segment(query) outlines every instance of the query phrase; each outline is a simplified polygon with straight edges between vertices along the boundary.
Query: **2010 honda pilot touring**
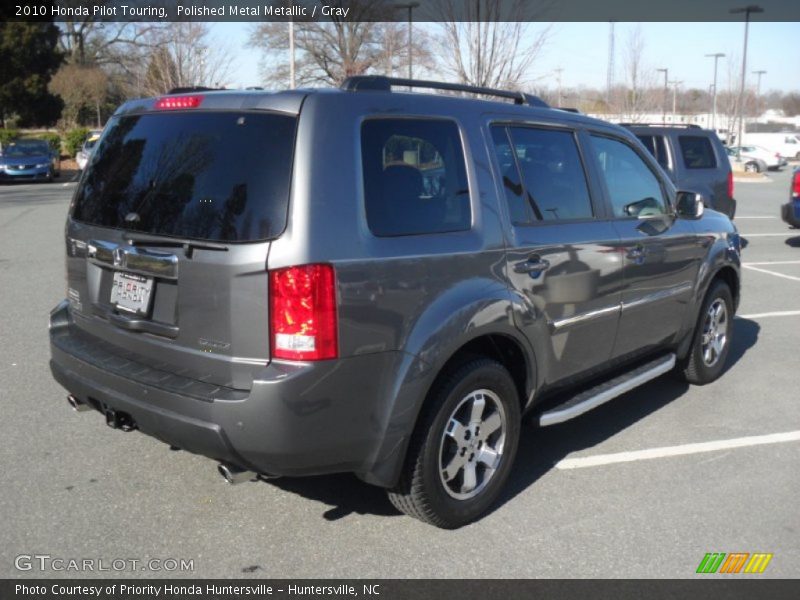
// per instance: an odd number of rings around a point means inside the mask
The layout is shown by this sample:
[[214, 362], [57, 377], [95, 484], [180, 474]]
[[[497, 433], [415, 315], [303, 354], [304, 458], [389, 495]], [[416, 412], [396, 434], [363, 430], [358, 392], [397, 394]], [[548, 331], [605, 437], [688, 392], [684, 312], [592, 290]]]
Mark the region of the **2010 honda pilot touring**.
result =
[[[108, 123], [74, 196], [66, 227], [67, 298], [51, 312], [52, 375], [68, 390], [72, 408], [98, 410], [113, 428], [140, 430], [173, 446], [211, 457], [231, 483], [262, 476], [290, 476], [347, 472], [386, 489], [396, 508], [438, 526], [455, 528], [480, 516], [495, 501], [512, 467], [525, 414], [544, 426], [563, 422], [670, 370], [699, 385], [719, 377], [731, 345], [732, 321], [739, 297], [739, 237], [727, 216], [703, 208], [703, 198], [691, 190], [677, 190], [635, 136], [620, 127], [547, 106], [535, 97], [497, 90], [373, 77], [349, 79], [342, 89], [279, 92], [202, 91], [126, 102]], [[396, 85], [441, 88], [499, 97], [493, 100], [391, 91]]]

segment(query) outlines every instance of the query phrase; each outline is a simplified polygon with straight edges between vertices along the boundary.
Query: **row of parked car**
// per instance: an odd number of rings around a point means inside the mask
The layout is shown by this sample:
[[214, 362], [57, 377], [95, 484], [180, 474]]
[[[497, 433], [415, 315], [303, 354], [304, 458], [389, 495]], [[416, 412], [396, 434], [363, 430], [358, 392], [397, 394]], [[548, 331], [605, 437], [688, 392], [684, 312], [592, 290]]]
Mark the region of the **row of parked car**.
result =
[[778, 170], [789, 163], [780, 153], [771, 151], [761, 146], [738, 146], [726, 148], [728, 154], [733, 160], [737, 160], [741, 159], [744, 163], [744, 171], [754, 173], [761, 173], [768, 170]]

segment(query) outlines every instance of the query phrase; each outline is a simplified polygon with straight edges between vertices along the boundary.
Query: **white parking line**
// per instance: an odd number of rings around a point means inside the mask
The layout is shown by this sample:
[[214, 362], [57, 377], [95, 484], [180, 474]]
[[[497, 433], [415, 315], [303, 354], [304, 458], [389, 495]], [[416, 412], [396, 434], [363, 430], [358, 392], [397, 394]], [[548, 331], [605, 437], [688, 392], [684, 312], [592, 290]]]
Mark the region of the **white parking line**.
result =
[[769, 270], [754, 266], [748, 265], [742, 265], [747, 269], [767, 274], [786, 279], [800, 282], [800, 277], [793, 276], [791, 275], [787, 275]]
[[784, 233], [744, 233], [740, 232], [740, 236], [745, 238], [758, 237], [781, 237], [794, 236], [798, 233], [788, 231]]
[[781, 433], [737, 438], [732, 439], [655, 448], [644, 450], [563, 459], [556, 464], [556, 468], [563, 470], [606, 465], [611, 464], [685, 455], [717, 451], [729, 449], [759, 445], [800, 441], [800, 430]]
[[783, 265], [796, 264], [800, 264], [800, 260], [796, 260], [792, 261], [774, 261], [752, 262], [747, 262], [741, 264], [744, 266], [750, 266], [773, 265]]
[[736, 216], [736, 220], [743, 219], [777, 219], [780, 217], [772, 216]]
[[749, 319], [755, 319], [771, 317], [794, 316], [800, 316], [800, 310], [795, 310], [793, 311], [779, 311], [760, 313], [737, 315], [736, 318]]

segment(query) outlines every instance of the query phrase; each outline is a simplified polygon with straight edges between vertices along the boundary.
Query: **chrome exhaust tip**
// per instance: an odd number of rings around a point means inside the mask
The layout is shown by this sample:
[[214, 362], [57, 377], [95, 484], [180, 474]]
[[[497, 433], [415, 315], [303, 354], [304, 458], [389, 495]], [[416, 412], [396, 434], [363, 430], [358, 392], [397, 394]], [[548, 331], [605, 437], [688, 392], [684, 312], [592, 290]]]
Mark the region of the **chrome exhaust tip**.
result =
[[82, 412], [92, 410], [91, 406], [81, 401], [72, 395], [68, 395], [67, 398], [68, 403], [73, 410], [77, 412]]
[[229, 484], [234, 485], [253, 480], [257, 477], [256, 473], [252, 471], [242, 469], [233, 465], [222, 463], [218, 464], [218, 471], [220, 474]]

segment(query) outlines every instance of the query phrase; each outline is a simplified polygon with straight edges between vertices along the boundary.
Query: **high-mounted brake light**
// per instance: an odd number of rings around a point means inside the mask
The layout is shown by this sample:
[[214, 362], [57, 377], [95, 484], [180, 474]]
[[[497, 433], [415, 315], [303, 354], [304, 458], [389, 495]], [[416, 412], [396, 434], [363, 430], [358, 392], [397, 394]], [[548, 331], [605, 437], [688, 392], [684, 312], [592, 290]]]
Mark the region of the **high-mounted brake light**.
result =
[[168, 96], [159, 98], [153, 107], [158, 110], [171, 110], [178, 109], [197, 108], [202, 103], [204, 96], [202, 95], [190, 95], [186, 96]]
[[271, 353], [274, 358], [294, 360], [312, 361], [336, 358], [338, 354], [338, 343], [334, 269], [330, 264], [313, 264], [269, 271], [269, 292], [271, 335]]
[[794, 171], [792, 183], [792, 194], [793, 198], [800, 198], [800, 169]]

